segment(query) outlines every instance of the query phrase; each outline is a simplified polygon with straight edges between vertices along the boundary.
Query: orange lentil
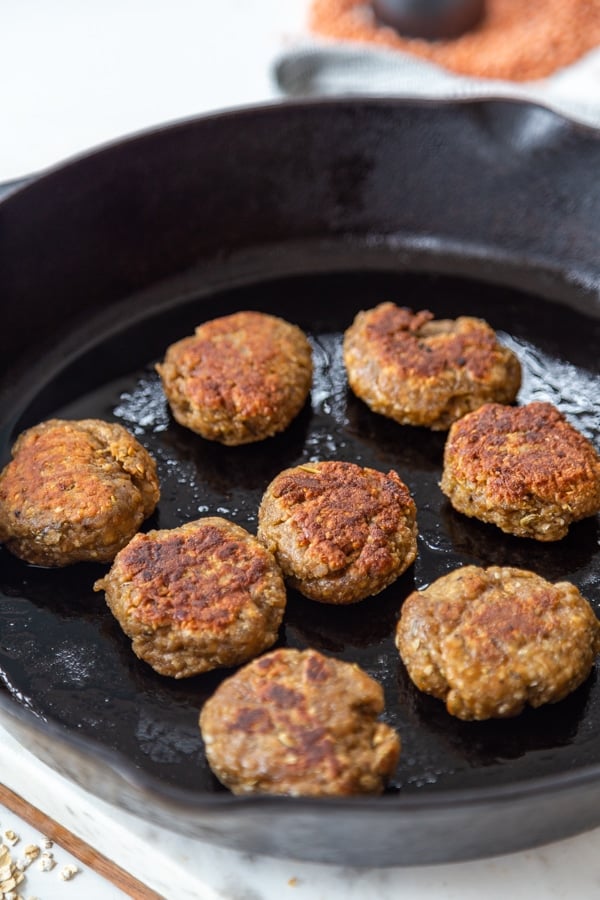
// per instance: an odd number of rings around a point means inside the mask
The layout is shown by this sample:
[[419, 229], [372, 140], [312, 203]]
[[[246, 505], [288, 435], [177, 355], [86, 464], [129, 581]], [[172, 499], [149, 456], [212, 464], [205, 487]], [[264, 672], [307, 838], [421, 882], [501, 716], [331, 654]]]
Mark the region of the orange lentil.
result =
[[434, 42], [404, 37], [392, 29], [377, 22], [370, 3], [360, 0], [312, 0], [309, 12], [309, 28], [314, 34], [343, 41], [370, 42], [388, 49], [397, 49], [420, 56], [456, 73], [485, 78], [518, 81], [528, 81], [543, 78], [569, 65], [600, 44], [600, 0], [488, 0], [484, 17], [475, 29], [454, 39]]

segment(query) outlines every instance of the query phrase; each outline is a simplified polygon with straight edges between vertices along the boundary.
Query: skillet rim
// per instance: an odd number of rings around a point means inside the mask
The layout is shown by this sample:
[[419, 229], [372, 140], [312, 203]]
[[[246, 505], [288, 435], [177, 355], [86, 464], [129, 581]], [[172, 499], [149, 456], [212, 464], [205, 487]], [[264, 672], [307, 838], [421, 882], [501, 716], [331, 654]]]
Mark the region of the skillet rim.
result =
[[342, 96], [327, 95], [319, 97], [270, 99], [251, 104], [238, 105], [179, 117], [107, 139], [94, 146], [77, 151], [32, 173], [0, 183], [0, 203], [4, 203], [18, 193], [63, 170], [123, 146], [146, 140], [166, 131], [183, 129], [200, 121], [207, 122], [233, 118], [241, 119], [265, 112], [294, 109], [367, 105], [441, 108], [462, 107], [480, 107], [504, 105], [531, 111], [536, 109], [548, 113], [577, 131], [587, 132], [600, 138], [600, 124], [596, 126], [556, 110], [551, 104], [504, 95], [500, 92], [484, 96], [429, 97], [393, 96], [383, 94], [350, 94]]
[[[589, 784], [600, 788], [600, 763], [558, 773], [520, 781], [474, 788], [438, 788], [435, 793], [398, 794], [379, 797], [317, 798], [292, 798], [269, 796], [238, 797], [225, 793], [191, 794], [168, 783], [161, 784], [158, 792], [155, 778], [129, 764], [121, 751], [109, 748], [71, 731], [58, 723], [39, 718], [16, 700], [2, 684], [0, 688], [0, 711], [3, 718], [16, 719], [25, 730], [38, 730], [84, 757], [100, 759], [129, 784], [164, 804], [168, 803], [186, 811], [199, 809], [199, 796], [204, 797], [202, 810], [272, 808], [285, 815], [296, 814], [299, 809], [318, 810], [321, 815], [327, 810], [394, 809], [403, 815], [414, 812], [461, 807], [473, 808], [551, 793], [555, 795]], [[26, 179], [11, 183], [0, 199], [0, 206], [6, 209], [24, 193], [71, 167], [123, 147], [145, 141], [160, 133], [189, 127], [200, 121], [230, 119], [244, 120], [282, 107], [298, 109], [363, 105], [418, 108], [493, 107], [499, 104], [512, 106], [525, 112], [538, 109], [550, 114], [570, 129], [600, 138], [600, 128], [567, 117], [544, 104], [506, 97], [464, 98], [394, 98], [374, 95], [367, 97], [326, 97], [307, 100], [296, 99], [283, 102], [268, 102], [191, 116], [160, 124], [105, 142], [98, 146], [71, 156]], [[596, 283], [600, 285], [600, 266]]]

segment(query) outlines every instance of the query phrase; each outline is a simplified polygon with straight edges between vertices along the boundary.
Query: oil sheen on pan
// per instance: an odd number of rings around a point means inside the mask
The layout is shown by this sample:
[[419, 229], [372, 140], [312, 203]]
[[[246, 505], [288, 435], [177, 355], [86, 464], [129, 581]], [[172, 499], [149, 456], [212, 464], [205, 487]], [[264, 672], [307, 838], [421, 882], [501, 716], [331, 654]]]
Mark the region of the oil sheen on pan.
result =
[[[468, 723], [450, 718], [441, 702], [420, 694], [411, 684], [394, 647], [394, 629], [404, 597], [461, 564], [506, 565], [528, 568], [550, 580], [572, 580], [596, 609], [600, 611], [600, 559], [597, 517], [575, 524], [564, 540], [550, 546], [510, 536], [453, 512], [439, 489], [445, 433], [399, 425], [373, 413], [349, 391], [341, 356], [342, 335], [357, 311], [387, 300], [450, 318], [463, 314], [484, 317], [520, 358], [524, 375], [518, 401], [550, 400], [597, 446], [600, 440], [598, 405], [600, 321], [508, 288], [445, 276], [370, 271], [298, 276], [262, 281], [194, 300], [104, 336], [100, 334], [94, 351], [75, 359], [18, 408], [18, 431], [52, 416], [102, 418], [124, 424], [156, 458], [163, 492], [158, 508], [143, 528], [171, 528], [204, 515], [224, 516], [256, 533], [258, 507], [265, 487], [282, 469], [315, 460], [342, 459], [384, 471], [396, 469], [417, 503], [419, 532], [417, 561], [390, 587], [377, 596], [348, 607], [323, 606], [291, 591], [277, 646], [310, 647], [343, 660], [355, 661], [384, 686], [387, 720], [401, 735], [404, 752], [386, 793], [405, 794], [517, 782], [597, 761], [600, 691], [595, 670], [583, 686], [558, 705], [527, 711], [515, 719]], [[228, 672], [216, 671], [179, 681], [159, 676], [133, 655], [129, 643], [92, 586], [107, 567], [86, 563], [59, 570], [30, 567], [0, 548], [0, 676], [10, 692], [37, 715], [118, 751], [157, 784], [179, 786], [196, 795], [224, 792], [207, 766], [197, 725], [199, 708]], [[243, 309], [257, 309], [285, 317], [309, 334], [316, 371], [310, 399], [286, 432], [255, 445], [225, 447], [207, 441], [177, 425], [171, 417], [154, 366], [168, 345], [210, 318]], [[14, 433], [0, 449], [4, 465]], [[123, 350], [131, 369], [123, 371]]]

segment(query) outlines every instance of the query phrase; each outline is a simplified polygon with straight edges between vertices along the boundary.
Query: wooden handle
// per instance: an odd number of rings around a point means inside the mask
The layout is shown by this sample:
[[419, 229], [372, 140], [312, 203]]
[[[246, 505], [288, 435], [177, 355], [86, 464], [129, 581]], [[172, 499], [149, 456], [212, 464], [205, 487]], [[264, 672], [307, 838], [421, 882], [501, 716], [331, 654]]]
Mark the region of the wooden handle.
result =
[[95, 850], [87, 843], [5, 786], [0, 783], [0, 802], [23, 820], [66, 850], [87, 866], [108, 880], [125, 893], [136, 900], [166, 900], [163, 896], [150, 889], [120, 867]]

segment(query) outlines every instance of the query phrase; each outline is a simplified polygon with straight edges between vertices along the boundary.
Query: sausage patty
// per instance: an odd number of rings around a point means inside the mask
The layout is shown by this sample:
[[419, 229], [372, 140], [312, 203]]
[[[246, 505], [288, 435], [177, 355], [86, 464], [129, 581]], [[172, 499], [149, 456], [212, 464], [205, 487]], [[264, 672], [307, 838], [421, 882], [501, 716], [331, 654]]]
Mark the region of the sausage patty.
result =
[[466, 316], [451, 320], [436, 320], [429, 311], [415, 312], [388, 302], [359, 313], [344, 335], [343, 354], [350, 387], [372, 410], [405, 425], [423, 426], [443, 431], [464, 414], [491, 400], [510, 404], [515, 398], [521, 384], [521, 366], [514, 353], [499, 343], [493, 329], [483, 320]]
[[173, 529], [156, 530], [137, 535], [117, 556], [108, 574], [94, 585], [95, 590], [105, 590], [107, 604], [132, 643], [133, 652], [163, 675], [183, 679], [215, 668], [238, 665], [261, 653], [276, 641], [286, 603], [284, 580], [271, 554], [246, 529], [219, 517], [206, 517]]
[[204, 706], [200, 715], [200, 727], [210, 767], [219, 780], [235, 794], [262, 793], [297, 796], [371, 794], [380, 794], [399, 761], [400, 741], [394, 729], [376, 719], [384, 710], [384, 698], [381, 686], [357, 666], [324, 656], [313, 650], [278, 649], [253, 661], [223, 682]]
[[333, 604], [353, 603], [381, 591], [395, 580], [414, 561], [416, 554], [416, 507], [407, 487], [393, 470], [386, 474], [348, 462], [336, 461], [320, 461], [284, 470], [269, 485], [261, 501], [258, 519], [258, 537], [272, 552], [289, 584], [310, 599]]
[[300, 328], [280, 318], [258, 312], [246, 311], [214, 319], [199, 326], [194, 335], [182, 339], [168, 348], [163, 363], [157, 366], [173, 416], [182, 425], [210, 440], [229, 445], [238, 445], [262, 440], [283, 431], [302, 409], [309, 393], [312, 379], [312, 354], [308, 339]]
[[600, 510], [600, 456], [588, 439], [573, 427], [556, 407], [547, 402], [534, 402], [518, 408], [494, 404], [485, 405], [453, 425], [446, 440], [441, 487], [455, 509], [464, 514], [498, 526], [505, 532], [542, 541], [554, 541], [566, 536], [570, 523], [595, 514]]
[[20, 434], [12, 449], [12, 458], [0, 475], [0, 539], [12, 553], [28, 562], [43, 566], [63, 566], [81, 561], [109, 562], [130, 539], [153, 511], [159, 499], [159, 487], [154, 459], [122, 425], [94, 419], [70, 420], [50, 419]]
[[514, 568], [466, 566], [440, 578], [424, 590], [414, 592], [404, 601], [396, 633], [396, 646], [412, 680], [419, 689], [445, 701], [448, 713], [465, 720], [509, 717], [519, 714], [527, 704], [536, 707], [561, 700], [581, 684], [589, 675], [600, 646], [600, 624], [589, 604], [574, 585], [567, 582], [552, 584], [534, 573]]

